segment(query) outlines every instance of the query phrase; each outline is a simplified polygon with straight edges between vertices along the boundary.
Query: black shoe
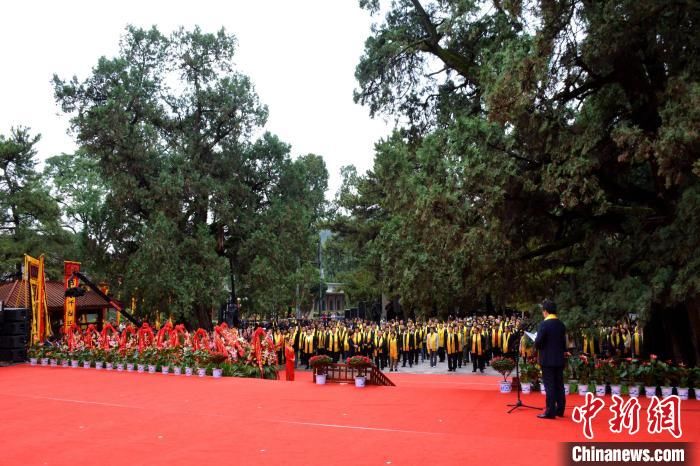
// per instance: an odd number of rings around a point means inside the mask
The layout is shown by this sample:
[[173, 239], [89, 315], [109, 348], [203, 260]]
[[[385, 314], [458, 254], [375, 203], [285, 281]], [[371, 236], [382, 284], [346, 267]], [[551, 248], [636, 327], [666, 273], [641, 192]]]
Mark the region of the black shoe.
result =
[[480, 371], [483, 375], [484, 371], [482, 368]]
[[559, 417], [563, 417], [561, 418], [565, 417], [565, 414], [563, 413], [557, 413], [556, 416]]
[[538, 415], [537, 414], [537, 418], [544, 419], [555, 419], [555, 416], [550, 416], [543, 413]]

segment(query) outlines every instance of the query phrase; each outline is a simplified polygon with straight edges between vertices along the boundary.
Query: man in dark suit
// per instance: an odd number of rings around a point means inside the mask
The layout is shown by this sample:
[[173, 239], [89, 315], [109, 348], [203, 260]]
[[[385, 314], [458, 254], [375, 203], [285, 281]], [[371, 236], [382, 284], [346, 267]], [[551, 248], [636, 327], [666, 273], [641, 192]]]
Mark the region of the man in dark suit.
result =
[[563, 372], [565, 363], [566, 341], [566, 329], [564, 325], [556, 316], [556, 303], [545, 299], [541, 305], [544, 321], [540, 324], [534, 345], [539, 352], [539, 361], [542, 368], [542, 377], [546, 392], [546, 408], [543, 414], [538, 415], [539, 418], [553, 419], [557, 416], [564, 417], [565, 402]]

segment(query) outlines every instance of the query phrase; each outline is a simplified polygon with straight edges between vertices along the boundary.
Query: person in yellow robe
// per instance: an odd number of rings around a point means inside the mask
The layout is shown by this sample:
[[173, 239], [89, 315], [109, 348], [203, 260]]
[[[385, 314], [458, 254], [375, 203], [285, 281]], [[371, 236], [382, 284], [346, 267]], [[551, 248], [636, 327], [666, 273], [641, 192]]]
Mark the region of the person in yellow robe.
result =
[[438, 346], [439, 342], [438, 340], [439, 336], [435, 328], [436, 327], [431, 327], [426, 338], [426, 347], [429, 355], [430, 367], [435, 367], [437, 364], [437, 358]]
[[477, 325], [474, 329], [471, 338], [471, 355], [473, 366], [473, 372], [477, 372], [477, 367], [483, 374], [485, 366], [485, 357], [487, 349], [489, 333], [482, 332], [482, 327]]
[[456, 327], [452, 326], [448, 330], [446, 338], [446, 347], [448, 358], [448, 371], [456, 372], [458, 361], [458, 356], [461, 349], [459, 343], [459, 335], [457, 331]]
[[399, 351], [399, 340], [396, 331], [392, 329], [389, 334], [388, 341], [389, 363], [390, 371], [398, 371]]

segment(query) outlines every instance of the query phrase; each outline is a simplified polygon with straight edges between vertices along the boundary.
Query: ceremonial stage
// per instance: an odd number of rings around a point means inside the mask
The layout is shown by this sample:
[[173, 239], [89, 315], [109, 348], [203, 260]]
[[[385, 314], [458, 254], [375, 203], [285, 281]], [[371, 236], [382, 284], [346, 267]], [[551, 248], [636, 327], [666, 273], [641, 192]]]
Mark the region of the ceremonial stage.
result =
[[[121, 373], [102, 370], [17, 366], [0, 368], [0, 465], [93, 465], [220, 464], [325, 465], [426, 465], [479, 464], [490, 466], [505, 464], [559, 465], [561, 441], [584, 441], [581, 426], [571, 420], [572, 407], [583, 404], [584, 397], [569, 395], [566, 419], [537, 420], [538, 411], [522, 408], [508, 415], [506, 404], [515, 401], [515, 394], [501, 395], [497, 387], [499, 377], [480, 375], [424, 375], [387, 373], [397, 387], [367, 387], [362, 390], [350, 385], [313, 385], [309, 372], [297, 372], [295, 382], [234, 378], [215, 379], [155, 374]], [[641, 432], [634, 436], [610, 434], [608, 427], [610, 397], [606, 397], [606, 407], [594, 421], [595, 441], [675, 441], [670, 434], [647, 434], [645, 411], [648, 401], [642, 398]], [[684, 401], [682, 414], [683, 442], [700, 442], [700, 400]], [[522, 396], [525, 403], [544, 406], [544, 396], [538, 393]]]

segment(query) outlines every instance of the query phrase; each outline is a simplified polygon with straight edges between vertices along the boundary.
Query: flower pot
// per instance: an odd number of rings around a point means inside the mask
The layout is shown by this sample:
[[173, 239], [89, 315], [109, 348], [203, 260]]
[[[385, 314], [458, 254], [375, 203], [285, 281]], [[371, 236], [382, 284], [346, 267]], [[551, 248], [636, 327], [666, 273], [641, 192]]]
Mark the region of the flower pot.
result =
[[149, 366], [148, 364], [148, 373], [151, 374], [155, 374], [156, 372], [156, 365], [154, 365], [150, 364]]
[[43, 366], [48, 366], [49, 362], [49, 359], [47, 358], [41, 358], [40, 363]]
[[62, 360], [61, 363], [61, 367], [66, 368], [70, 367], [70, 361], [68, 360]]
[[540, 392], [541, 394], [546, 396], [546, 391], [545, 387], [543, 383], [540, 383]]
[[185, 375], [188, 376], [192, 376], [193, 374], [193, 368], [189, 367], [186, 367], [185, 370]]
[[596, 396], [600, 396], [601, 397], [605, 395], [606, 390], [606, 386], [603, 384], [596, 384], [595, 387], [595, 392]]
[[114, 369], [113, 363], [109, 362], [107, 362], [106, 365], [106, 370], [110, 370], [110, 371]]
[[135, 367], [135, 364], [133, 363], [128, 363], [127, 362], [126, 367], [127, 372], [133, 372]]
[[663, 386], [662, 388], [661, 386], [662, 396], [663, 398], [668, 397], [672, 395], [673, 389], [672, 387], [667, 386]]
[[586, 384], [578, 384], [577, 388], [579, 396], [585, 396], [588, 392], [588, 385]]
[[362, 376], [356, 376], [355, 379], [355, 386], [359, 388], [364, 388], [366, 384], [366, 377]]
[[84, 361], [83, 364], [83, 368], [88, 369], [91, 367], [91, 362], [89, 361]]
[[569, 383], [565, 383], [564, 386], [564, 392], [565, 396], [568, 396], [570, 393], [570, 385]]
[[77, 360], [72, 360], [71, 363], [71, 367], [74, 368], [78, 368], [79, 366], [79, 361]]
[[655, 396], [656, 394], [656, 387], [654, 386], [645, 386], [645, 395], [647, 398], [651, 398]]
[[36, 366], [37, 364], [38, 359], [36, 358], [30, 358], [30, 365], [32, 366]]
[[633, 398], [638, 398], [640, 394], [640, 389], [639, 385], [630, 385], [628, 389], [629, 396]]
[[499, 388], [500, 386], [500, 393], [505, 394], [510, 393], [512, 389], [510, 382], [506, 381], [500, 381]]
[[205, 377], [206, 375], [206, 368], [197, 368], [197, 373], [198, 377]]
[[678, 387], [677, 389], [678, 395], [681, 400], [688, 400], [689, 398], [689, 388], [683, 387]]
[[322, 385], [326, 383], [326, 374], [316, 374], [316, 384]]
[[116, 367], [116, 370], [121, 372], [122, 371], [124, 370], [124, 364], [122, 363], [118, 363]]
[[173, 375], [180, 376], [182, 372], [182, 368], [178, 366], [175, 366], [173, 369]]
[[56, 359], [50, 359], [50, 366], [53, 367], [58, 367], [58, 360]]
[[528, 382], [524, 382], [522, 383], [521, 384], [521, 390], [523, 394], [531, 394], [532, 384]]
[[104, 365], [103, 367], [104, 362], [100, 361], [96, 361], [98, 362], [95, 362], [95, 367], [98, 371], [99, 370], [103, 369]]
[[138, 364], [137, 367], [137, 372], [140, 373], [144, 373], [145, 371], [145, 367], [147, 367], [143, 364]]
[[223, 369], [221, 368], [215, 368], [212, 370], [212, 374], [214, 378], [221, 378], [223, 373]]
[[611, 387], [611, 395], [616, 395], [621, 396], [622, 391], [621, 386], [620, 384], [613, 384], [609, 387]]
[[166, 365], [165, 365], [161, 367], [161, 373], [165, 375], [167, 375], [170, 371], [170, 367]]

